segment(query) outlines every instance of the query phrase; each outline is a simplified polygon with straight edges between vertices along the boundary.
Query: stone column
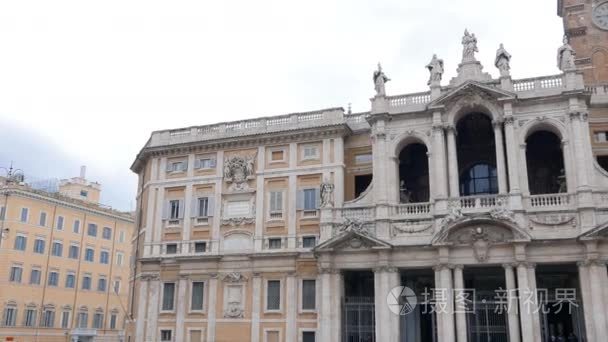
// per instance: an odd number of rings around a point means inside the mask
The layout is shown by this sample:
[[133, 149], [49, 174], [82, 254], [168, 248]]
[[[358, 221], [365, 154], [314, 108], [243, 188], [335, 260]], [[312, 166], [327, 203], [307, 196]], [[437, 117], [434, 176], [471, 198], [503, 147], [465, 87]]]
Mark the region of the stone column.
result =
[[519, 193], [520, 191], [518, 153], [519, 145], [515, 138], [514, 127], [514, 119], [511, 114], [507, 116], [507, 112], [511, 113], [511, 104], [505, 104], [505, 117], [504, 121], [505, 137], [507, 156], [508, 173], [510, 189], [510, 193]]
[[374, 269], [374, 282], [375, 304], [375, 318], [376, 324], [375, 328], [376, 336], [376, 341], [399, 342], [399, 320], [400, 316], [391, 312], [387, 303], [387, 297], [390, 291], [395, 287], [400, 286], [400, 279], [398, 269], [386, 266], [382, 266]]
[[184, 331], [185, 330], [184, 323], [188, 303], [190, 302], [188, 297], [186, 297], [186, 291], [188, 284], [188, 278], [181, 276], [178, 282], [178, 288], [176, 304], [176, 313], [175, 336], [175, 341], [181, 341], [185, 340]]
[[577, 263], [578, 269], [580, 288], [581, 293], [584, 317], [587, 341], [596, 341], [594, 321], [593, 306], [593, 299], [591, 294], [590, 283], [589, 269], [587, 261], [582, 261]]
[[262, 295], [261, 291], [262, 285], [262, 279], [260, 273], [255, 272], [252, 276], [252, 301], [251, 324], [251, 342], [260, 342], [260, 321], [261, 301]]
[[386, 169], [387, 164], [386, 159], [387, 154], [386, 147], [386, 131], [385, 133], [386, 117], [381, 117], [372, 125], [372, 137], [373, 143], [372, 147], [373, 151], [373, 169], [374, 197], [378, 205], [379, 204], [386, 204], [388, 200]]
[[297, 324], [296, 320], [297, 318], [297, 314], [298, 298], [296, 289], [297, 283], [296, 285], [297, 280], [294, 272], [290, 272], [287, 276], [286, 281], [286, 341], [297, 341]]
[[321, 283], [320, 302], [320, 310], [318, 316], [318, 322], [320, 342], [328, 342], [332, 341], [332, 304], [331, 300], [332, 298], [331, 294], [332, 286], [332, 275], [330, 269], [319, 269], [319, 278]]
[[334, 176], [334, 207], [342, 207], [344, 200], [344, 167], [345, 169], [344, 160], [344, 151], [343, 138], [339, 137], [334, 139], [334, 162], [336, 165]]
[[606, 267], [605, 264], [598, 261], [593, 261], [589, 263], [589, 280], [592, 299], [592, 308], [594, 320], [595, 332], [596, 337], [600, 337], [604, 338], [608, 336], [606, 317], [607, 314], [604, 302], [602, 285], [604, 282], [601, 275], [605, 275], [605, 271], [601, 269]]
[[504, 194], [508, 192], [507, 185], [507, 178], [505, 161], [502, 129], [503, 125], [501, 121], [494, 121], [493, 124], [494, 128], [494, 132], [496, 153], [496, 161], [498, 181], [499, 191], [500, 194]]
[[[464, 302], [456, 301], [455, 303], [456, 329], [457, 342], [467, 342], [468, 337], [467, 334], [467, 327], [466, 316], [467, 308], [463, 306]], [[460, 295], [462, 296], [464, 293], [465, 285], [464, 287], [463, 265], [455, 265], [454, 272], [454, 290], [455, 300]], [[465, 296], [460, 298], [466, 298]]]
[[341, 341], [341, 332], [342, 324], [341, 326], [342, 314], [342, 305], [341, 301], [343, 288], [343, 279], [340, 270], [336, 269], [331, 273], [332, 283], [331, 291], [332, 295], [331, 305], [332, 311], [332, 317], [331, 321], [332, 327], [332, 339], [329, 341]]
[[207, 335], [206, 342], [215, 342], [216, 315], [217, 292], [218, 274], [213, 274], [209, 280], [208, 298], [209, 298], [207, 314]]
[[[391, 333], [391, 341], [397, 342], [401, 341], [400, 337], [402, 333], [405, 335], [405, 331], [401, 332], [400, 329], [400, 324], [401, 316], [393, 313], [389, 311], [389, 326]], [[401, 278], [399, 270], [396, 268], [392, 267], [387, 269], [387, 294], [394, 288], [401, 286]]]
[[541, 342], [541, 336], [540, 313], [540, 306], [539, 299], [537, 293], [537, 285], [536, 280], [535, 269], [536, 265], [533, 263], [527, 263], [528, 273], [528, 279], [529, 287], [532, 292], [533, 296], [533, 304], [534, 309], [532, 312], [533, 331], [534, 335], [534, 341]]
[[518, 312], [517, 295], [517, 290], [513, 265], [509, 264], [504, 264], [503, 267], [505, 270], [505, 283], [507, 294], [507, 308], [508, 320], [509, 342], [520, 342], [520, 333]]
[[[444, 334], [445, 336], [444, 330], [445, 330], [443, 322], [444, 320], [444, 314], [440, 310], [436, 302], [435, 307], [436, 317], [437, 323], [436, 321], [437, 333], [437, 341], [444, 341]], [[441, 290], [442, 283], [441, 276], [441, 266], [433, 266], [434, 274], [434, 287], [436, 292]]]
[[523, 342], [534, 342], [534, 328], [532, 320], [533, 311], [535, 310], [534, 305], [532, 305], [529, 299], [531, 298], [532, 294], [531, 290], [529, 286], [528, 273], [527, 265], [524, 263], [519, 263], [517, 266], [517, 271], [519, 299], [521, 331]]
[[146, 316], [146, 301], [148, 294], [148, 289], [150, 281], [150, 277], [140, 277], [140, 284], [138, 290], [137, 312], [136, 321], [135, 342], [144, 342], [145, 326], [147, 320], [145, 316]]
[[447, 131], [448, 161], [450, 197], [454, 198], [460, 196], [459, 189], [458, 159], [457, 153], [456, 138], [456, 128], [453, 126], [448, 126]]
[[435, 272], [435, 277], [436, 297], [442, 296], [440, 298], [436, 298], [437, 306], [436, 310], [437, 322], [438, 341], [445, 342], [456, 342], [454, 323], [454, 301], [452, 281], [452, 271], [448, 265], [439, 265], [434, 268]]
[[[433, 173], [435, 186], [434, 187], [435, 193], [432, 195], [437, 199], [443, 199], [447, 198], [447, 189], [448, 185], [446, 177], [446, 159], [445, 142], [443, 126], [439, 123], [434, 123], [432, 130], [433, 134], [432, 157], [434, 161], [433, 166], [434, 168]], [[439, 114], [434, 114], [434, 116], [441, 116], [440, 112]]]
[[[581, 127], [581, 112], [570, 112], [570, 119], [572, 128], [574, 151], [574, 159], [575, 165], [587, 165], [585, 155], [586, 155], [585, 150], [583, 146]], [[588, 190], [589, 186], [586, 168], [576, 168], [577, 190]]]

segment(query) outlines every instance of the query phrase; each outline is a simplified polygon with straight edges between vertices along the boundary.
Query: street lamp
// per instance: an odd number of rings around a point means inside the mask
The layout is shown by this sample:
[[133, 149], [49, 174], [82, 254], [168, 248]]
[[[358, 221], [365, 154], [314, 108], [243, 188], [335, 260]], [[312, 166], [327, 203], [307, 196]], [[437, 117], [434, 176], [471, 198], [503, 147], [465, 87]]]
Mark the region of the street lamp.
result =
[[14, 169], [12, 163], [11, 161], [11, 165], [8, 169], [4, 167], [0, 167], [0, 170], [5, 172], [6, 174], [7, 184], [12, 182], [21, 183], [24, 181], [24, 175], [23, 170], [19, 169]]

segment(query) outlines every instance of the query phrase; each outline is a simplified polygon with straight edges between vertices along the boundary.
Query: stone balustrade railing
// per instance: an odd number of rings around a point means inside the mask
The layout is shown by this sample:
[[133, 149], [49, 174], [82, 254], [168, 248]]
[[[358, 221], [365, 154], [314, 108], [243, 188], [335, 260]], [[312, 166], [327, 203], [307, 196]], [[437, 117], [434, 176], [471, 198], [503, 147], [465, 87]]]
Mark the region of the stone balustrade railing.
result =
[[461, 197], [459, 200], [461, 209], [465, 212], [470, 211], [474, 211], [482, 209], [488, 209], [496, 207], [504, 206], [508, 205], [507, 201], [507, 197], [502, 196], [498, 195], [482, 195], [480, 196], [471, 196]]
[[421, 216], [432, 215], [432, 205], [428, 201], [424, 203], [418, 203], [402, 204], [391, 207], [391, 214], [394, 216], [404, 217]]
[[357, 131], [370, 129], [370, 125], [369, 124], [366, 120], [366, 116], [368, 116], [370, 112], [364, 112], [366, 113], [361, 113], [349, 114], [345, 115], [345, 120], [347, 124], [352, 131]]
[[[143, 258], [160, 258], [165, 257], [188, 256], [193, 256], [216, 255], [218, 254], [216, 246], [217, 241], [207, 240], [185, 240], [183, 241], [174, 241], [152, 242], [148, 242], [144, 243]], [[197, 252], [195, 246], [196, 243], [201, 243], [205, 243], [205, 250], [202, 252]], [[174, 253], [168, 252], [167, 245], [176, 245], [176, 249]]]
[[341, 213], [343, 218], [353, 219], [356, 220], [365, 221], [374, 220], [376, 212], [375, 211], [375, 206], [367, 206], [363, 207], [355, 207], [341, 208]]
[[404, 94], [405, 95], [389, 96], [387, 97], [389, 113], [410, 112], [408, 111], [424, 110], [427, 104], [431, 102], [431, 96], [430, 92], [420, 92], [422, 93]]
[[525, 202], [528, 207], [533, 208], [555, 208], [566, 207], [570, 206], [571, 202], [571, 194], [565, 193], [557, 193], [559, 194], [554, 194], [532, 195], [527, 197]]
[[539, 77], [513, 80], [513, 90], [518, 93], [529, 92], [541, 93], [549, 89], [560, 89], [565, 87], [562, 74], [557, 75]]

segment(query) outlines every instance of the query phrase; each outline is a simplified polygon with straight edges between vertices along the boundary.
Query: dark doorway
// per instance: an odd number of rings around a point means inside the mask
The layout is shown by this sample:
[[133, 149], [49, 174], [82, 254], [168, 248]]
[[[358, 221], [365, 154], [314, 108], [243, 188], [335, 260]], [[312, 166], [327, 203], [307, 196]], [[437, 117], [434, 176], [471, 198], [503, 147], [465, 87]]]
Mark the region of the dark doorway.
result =
[[343, 312], [343, 342], [375, 342], [375, 310], [374, 273], [371, 271], [348, 271], [343, 274], [344, 283]]
[[399, 177], [400, 181], [399, 185], [400, 203], [406, 203], [429, 202], [429, 172], [427, 150], [426, 146], [422, 144], [416, 143], [407, 145], [399, 154]]
[[367, 174], [363, 175], [355, 175], [355, 198], [357, 198], [368, 188], [372, 181], [372, 175], [370, 174]]
[[458, 166], [460, 177], [460, 195], [465, 196], [489, 194], [494, 194], [498, 193], [498, 185], [496, 169], [496, 152], [494, 134], [492, 123], [489, 117], [482, 113], [472, 113], [467, 115], [459, 121], [456, 127], [457, 131], [457, 148]]
[[604, 170], [608, 172], [608, 155], [603, 155], [605, 156], [596, 156], [596, 159], [598, 163]]
[[436, 315], [433, 306], [432, 294], [435, 287], [434, 278], [434, 272], [429, 269], [421, 269], [419, 270], [411, 270], [401, 273], [401, 283], [405, 286], [413, 290], [417, 297], [417, 304], [413, 311], [407, 314], [401, 316], [400, 323], [400, 341], [405, 342], [437, 342], [437, 330]]
[[567, 187], [564, 166], [563, 154], [561, 147], [561, 142], [558, 136], [551, 132], [545, 131], [537, 131], [529, 136], [526, 140], [526, 159], [528, 171], [528, 179], [530, 194], [548, 194], [562, 192], [567, 192]]
[[545, 342], [565, 340], [585, 341], [584, 319], [577, 266], [571, 264], [566, 265], [539, 265], [536, 269], [537, 288], [539, 289], [539, 310], [541, 326], [542, 341]]

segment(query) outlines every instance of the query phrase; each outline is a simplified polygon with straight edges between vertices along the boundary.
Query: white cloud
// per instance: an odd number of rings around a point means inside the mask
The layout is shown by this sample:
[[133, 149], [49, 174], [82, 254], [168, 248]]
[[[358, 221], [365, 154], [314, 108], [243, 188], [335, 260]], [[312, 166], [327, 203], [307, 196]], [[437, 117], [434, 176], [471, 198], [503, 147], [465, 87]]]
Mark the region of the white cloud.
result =
[[[0, 120], [22, 125], [49, 139], [63, 150], [63, 154], [87, 165], [108, 180], [127, 177], [133, 189], [122, 189], [124, 196], [133, 196], [136, 184], [127, 167], [153, 130], [345, 105], [352, 101], [354, 111], [368, 110], [373, 88], [371, 73], [379, 60], [392, 80], [387, 87], [391, 94], [426, 90], [427, 72], [424, 67], [434, 52], [446, 61], [445, 82], [454, 75], [461, 51], [460, 39], [465, 26], [478, 36], [480, 52], [477, 57], [494, 76], [493, 57], [498, 44], [503, 42], [513, 56], [512, 73], [518, 78], [556, 73], [555, 52], [561, 41], [561, 20], [556, 14], [556, 0], [522, 1], [469, 0], [301, 1], [169, 1], [111, 0], [96, 2], [77, 0], [33, 1], [5, 1], [0, 3]], [[112, 202], [125, 203], [124, 199], [108, 198]], [[106, 190], [118, 184], [106, 183]]]

